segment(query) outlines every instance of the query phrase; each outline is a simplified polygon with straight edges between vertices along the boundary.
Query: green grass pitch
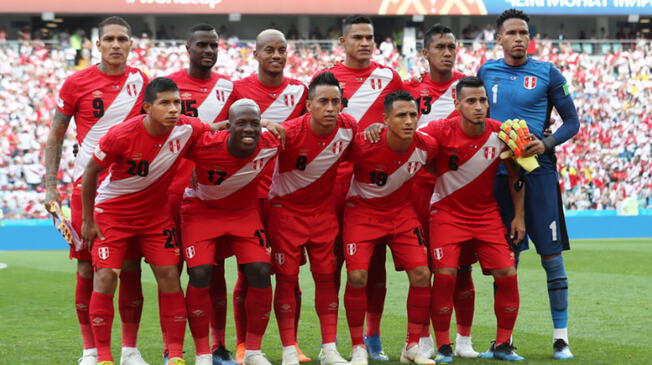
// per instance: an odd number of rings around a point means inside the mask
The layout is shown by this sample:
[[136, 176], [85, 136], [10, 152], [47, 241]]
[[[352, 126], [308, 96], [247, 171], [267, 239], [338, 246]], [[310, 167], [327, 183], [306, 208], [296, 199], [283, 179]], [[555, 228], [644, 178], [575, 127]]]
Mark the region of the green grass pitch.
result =
[[[572, 242], [573, 250], [565, 255], [570, 287], [570, 340], [576, 358], [568, 364], [652, 364], [652, 239], [628, 240], [584, 240]], [[0, 274], [0, 364], [75, 364], [81, 352], [81, 341], [74, 311], [74, 262], [67, 260], [67, 251], [0, 251], [0, 261], [8, 265]], [[530, 364], [552, 364], [551, 335], [552, 331], [544, 272], [534, 251], [523, 254], [519, 274], [521, 308], [514, 335], [517, 351]], [[407, 280], [404, 273], [395, 273], [388, 258], [388, 292], [382, 326], [382, 336], [386, 351], [392, 359], [397, 360], [405, 337], [406, 325], [405, 301], [407, 290]], [[161, 344], [155, 284], [149, 269], [145, 268], [143, 277], [145, 304], [139, 339], [139, 347], [145, 358], [152, 365], [161, 363]], [[476, 350], [485, 351], [495, 333], [491, 281], [475, 268], [476, 306], [473, 334]], [[304, 267], [301, 278], [303, 293], [302, 319], [299, 331], [299, 342], [305, 353], [316, 359], [319, 347], [319, 330], [313, 304], [312, 278]], [[272, 318], [263, 345], [263, 350], [274, 364], [280, 364], [280, 345], [276, 324]], [[350, 342], [343, 309], [341, 305], [338, 337], [341, 354], [348, 357]], [[116, 319], [114, 325], [114, 354], [119, 361], [119, 319], [116, 306]], [[185, 351], [188, 364], [193, 364], [194, 347], [188, 330], [186, 338]], [[228, 347], [234, 348], [234, 331], [230, 307], [227, 334]], [[496, 362], [489, 360], [455, 358], [455, 364], [487, 364]], [[227, 283], [231, 288], [235, 280], [234, 259], [229, 259]]]

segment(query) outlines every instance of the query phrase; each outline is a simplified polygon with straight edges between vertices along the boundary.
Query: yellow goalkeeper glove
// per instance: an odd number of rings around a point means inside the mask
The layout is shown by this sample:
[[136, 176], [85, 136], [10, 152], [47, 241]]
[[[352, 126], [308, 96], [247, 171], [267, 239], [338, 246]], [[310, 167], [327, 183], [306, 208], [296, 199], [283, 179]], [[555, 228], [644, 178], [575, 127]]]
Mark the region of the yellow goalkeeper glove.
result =
[[511, 149], [500, 154], [500, 158], [503, 159], [512, 158], [522, 167], [527, 171], [530, 172], [540, 167], [536, 156], [522, 157], [524, 147], [530, 141], [526, 138], [530, 134], [525, 120], [511, 119], [505, 121], [501, 126], [501, 130], [497, 136]]

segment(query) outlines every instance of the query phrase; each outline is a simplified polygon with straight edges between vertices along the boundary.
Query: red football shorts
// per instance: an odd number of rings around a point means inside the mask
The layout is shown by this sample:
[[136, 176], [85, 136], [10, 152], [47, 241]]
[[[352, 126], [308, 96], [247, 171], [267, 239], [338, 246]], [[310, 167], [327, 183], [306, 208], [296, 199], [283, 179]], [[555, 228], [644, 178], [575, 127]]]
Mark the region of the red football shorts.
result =
[[335, 273], [336, 263], [334, 252], [334, 242], [338, 232], [338, 223], [336, 214], [332, 207], [326, 207], [316, 210], [312, 213], [298, 213], [279, 204], [272, 203], [271, 205], [268, 225], [275, 273], [287, 275], [298, 275], [300, 266], [305, 262], [304, 246], [310, 259], [311, 272], [325, 274]]
[[457, 268], [470, 265], [477, 256], [483, 270], [501, 269], [515, 266], [514, 255], [505, 238], [505, 229], [500, 219], [487, 223], [479, 224], [455, 222], [446, 212], [439, 211], [431, 216], [430, 249], [434, 268]]
[[183, 194], [181, 193], [168, 192], [168, 205], [171, 216], [174, 222], [176, 227], [181, 227], [181, 205], [183, 198]]
[[263, 226], [260, 219], [260, 211], [255, 207], [231, 211], [224, 210], [208, 207], [195, 198], [184, 200], [182, 204], [182, 220], [183, 254], [189, 268], [209, 264], [213, 265], [220, 260], [235, 255], [239, 264], [244, 264], [256, 262], [262, 262], [271, 263], [270, 257], [271, 252]]
[[[76, 185], [73, 190], [70, 202], [71, 206], [71, 224], [77, 233], [81, 238], [82, 214], [81, 189]], [[71, 245], [69, 252], [69, 258], [74, 258], [80, 261], [93, 261], [92, 255], [90, 250], [84, 249], [77, 251]], [[123, 260], [136, 260], [141, 259], [142, 255], [138, 246], [130, 245], [129, 246]]]
[[347, 205], [344, 215], [343, 251], [347, 266], [347, 271], [360, 270], [369, 270], [369, 263], [374, 251], [375, 245], [386, 244], [390, 247], [394, 260], [395, 266], [408, 271], [418, 266], [428, 266], [427, 249], [423, 234], [413, 210], [408, 206], [393, 210], [382, 215], [372, 209]]
[[173, 221], [167, 212], [162, 212], [162, 214], [149, 217], [124, 217], [101, 213], [95, 213], [95, 220], [104, 235], [105, 240], [95, 239], [92, 251], [93, 264], [96, 269], [103, 268], [121, 268], [124, 259], [128, 258], [129, 252], [137, 249], [145, 258], [149, 264], [159, 266], [177, 265], [180, 259], [180, 254], [177, 231]]

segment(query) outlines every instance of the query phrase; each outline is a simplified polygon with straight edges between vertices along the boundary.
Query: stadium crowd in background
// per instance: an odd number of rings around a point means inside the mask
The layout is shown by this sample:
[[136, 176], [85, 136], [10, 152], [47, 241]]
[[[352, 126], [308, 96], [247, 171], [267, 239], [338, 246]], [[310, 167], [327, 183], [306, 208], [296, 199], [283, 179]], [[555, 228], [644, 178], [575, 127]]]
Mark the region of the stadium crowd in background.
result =
[[[591, 56], [576, 52], [565, 46], [558, 47], [547, 41], [539, 41], [534, 57], [555, 64], [569, 81], [582, 126], [577, 137], [557, 148], [558, 164], [566, 209], [616, 209], [625, 198], [636, 199], [639, 208], [652, 208], [652, 180], [650, 164], [652, 154], [649, 131], [652, 126], [652, 48], [649, 42], [640, 41], [630, 50], [620, 50], [599, 56]], [[43, 200], [44, 190], [42, 185], [44, 172], [42, 149], [46, 140], [57, 90], [67, 76], [75, 71], [74, 62], [79, 56], [82, 67], [90, 63], [90, 42], [81, 35], [73, 34], [66, 37], [62, 47], [47, 47], [38, 41], [22, 43], [19, 47], [0, 46], [0, 58], [7, 61], [0, 64], [0, 192], [0, 210], [5, 219], [46, 218], [48, 214], [39, 202]], [[184, 44], [165, 44], [145, 38], [134, 41], [130, 64], [143, 70], [151, 77], [163, 76], [188, 64]], [[319, 43], [303, 43], [289, 50], [286, 74], [307, 83], [315, 72], [344, 58], [343, 50], [338, 47], [331, 50], [321, 49]], [[237, 80], [256, 72], [257, 64], [252, 55], [253, 46], [232, 36], [221, 40], [216, 71]], [[470, 46], [458, 48], [456, 67], [463, 74], [474, 74], [486, 60], [500, 57], [501, 50], [478, 40]], [[405, 58], [394, 48], [385, 52], [375, 51], [374, 60], [397, 69], [404, 79], [417, 78], [428, 67], [421, 56]], [[74, 138], [71, 133], [65, 141], [59, 178], [65, 200], [71, 187]], [[556, 123], [560, 119], [553, 113]]]

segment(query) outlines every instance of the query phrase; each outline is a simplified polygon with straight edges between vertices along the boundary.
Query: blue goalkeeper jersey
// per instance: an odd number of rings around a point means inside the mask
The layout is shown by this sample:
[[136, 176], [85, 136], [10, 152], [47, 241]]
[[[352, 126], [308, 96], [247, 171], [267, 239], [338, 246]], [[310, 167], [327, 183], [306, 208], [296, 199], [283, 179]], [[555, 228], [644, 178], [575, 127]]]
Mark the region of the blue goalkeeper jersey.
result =
[[579, 131], [579, 119], [564, 77], [550, 62], [544, 62], [529, 58], [525, 64], [518, 66], [511, 66], [506, 64], [503, 59], [487, 61], [478, 71], [478, 75], [484, 82], [488, 96], [490, 109], [490, 118], [502, 121], [513, 119], [522, 119], [526, 121], [531, 133], [543, 140], [543, 132], [550, 124], [551, 111], [554, 106], [564, 122], [546, 141], [547, 147], [552, 147], [539, 157], [540, 168], [534, 172], [546, 172], [555, 171], [554, 146], [560, 144], [573, 137]]

